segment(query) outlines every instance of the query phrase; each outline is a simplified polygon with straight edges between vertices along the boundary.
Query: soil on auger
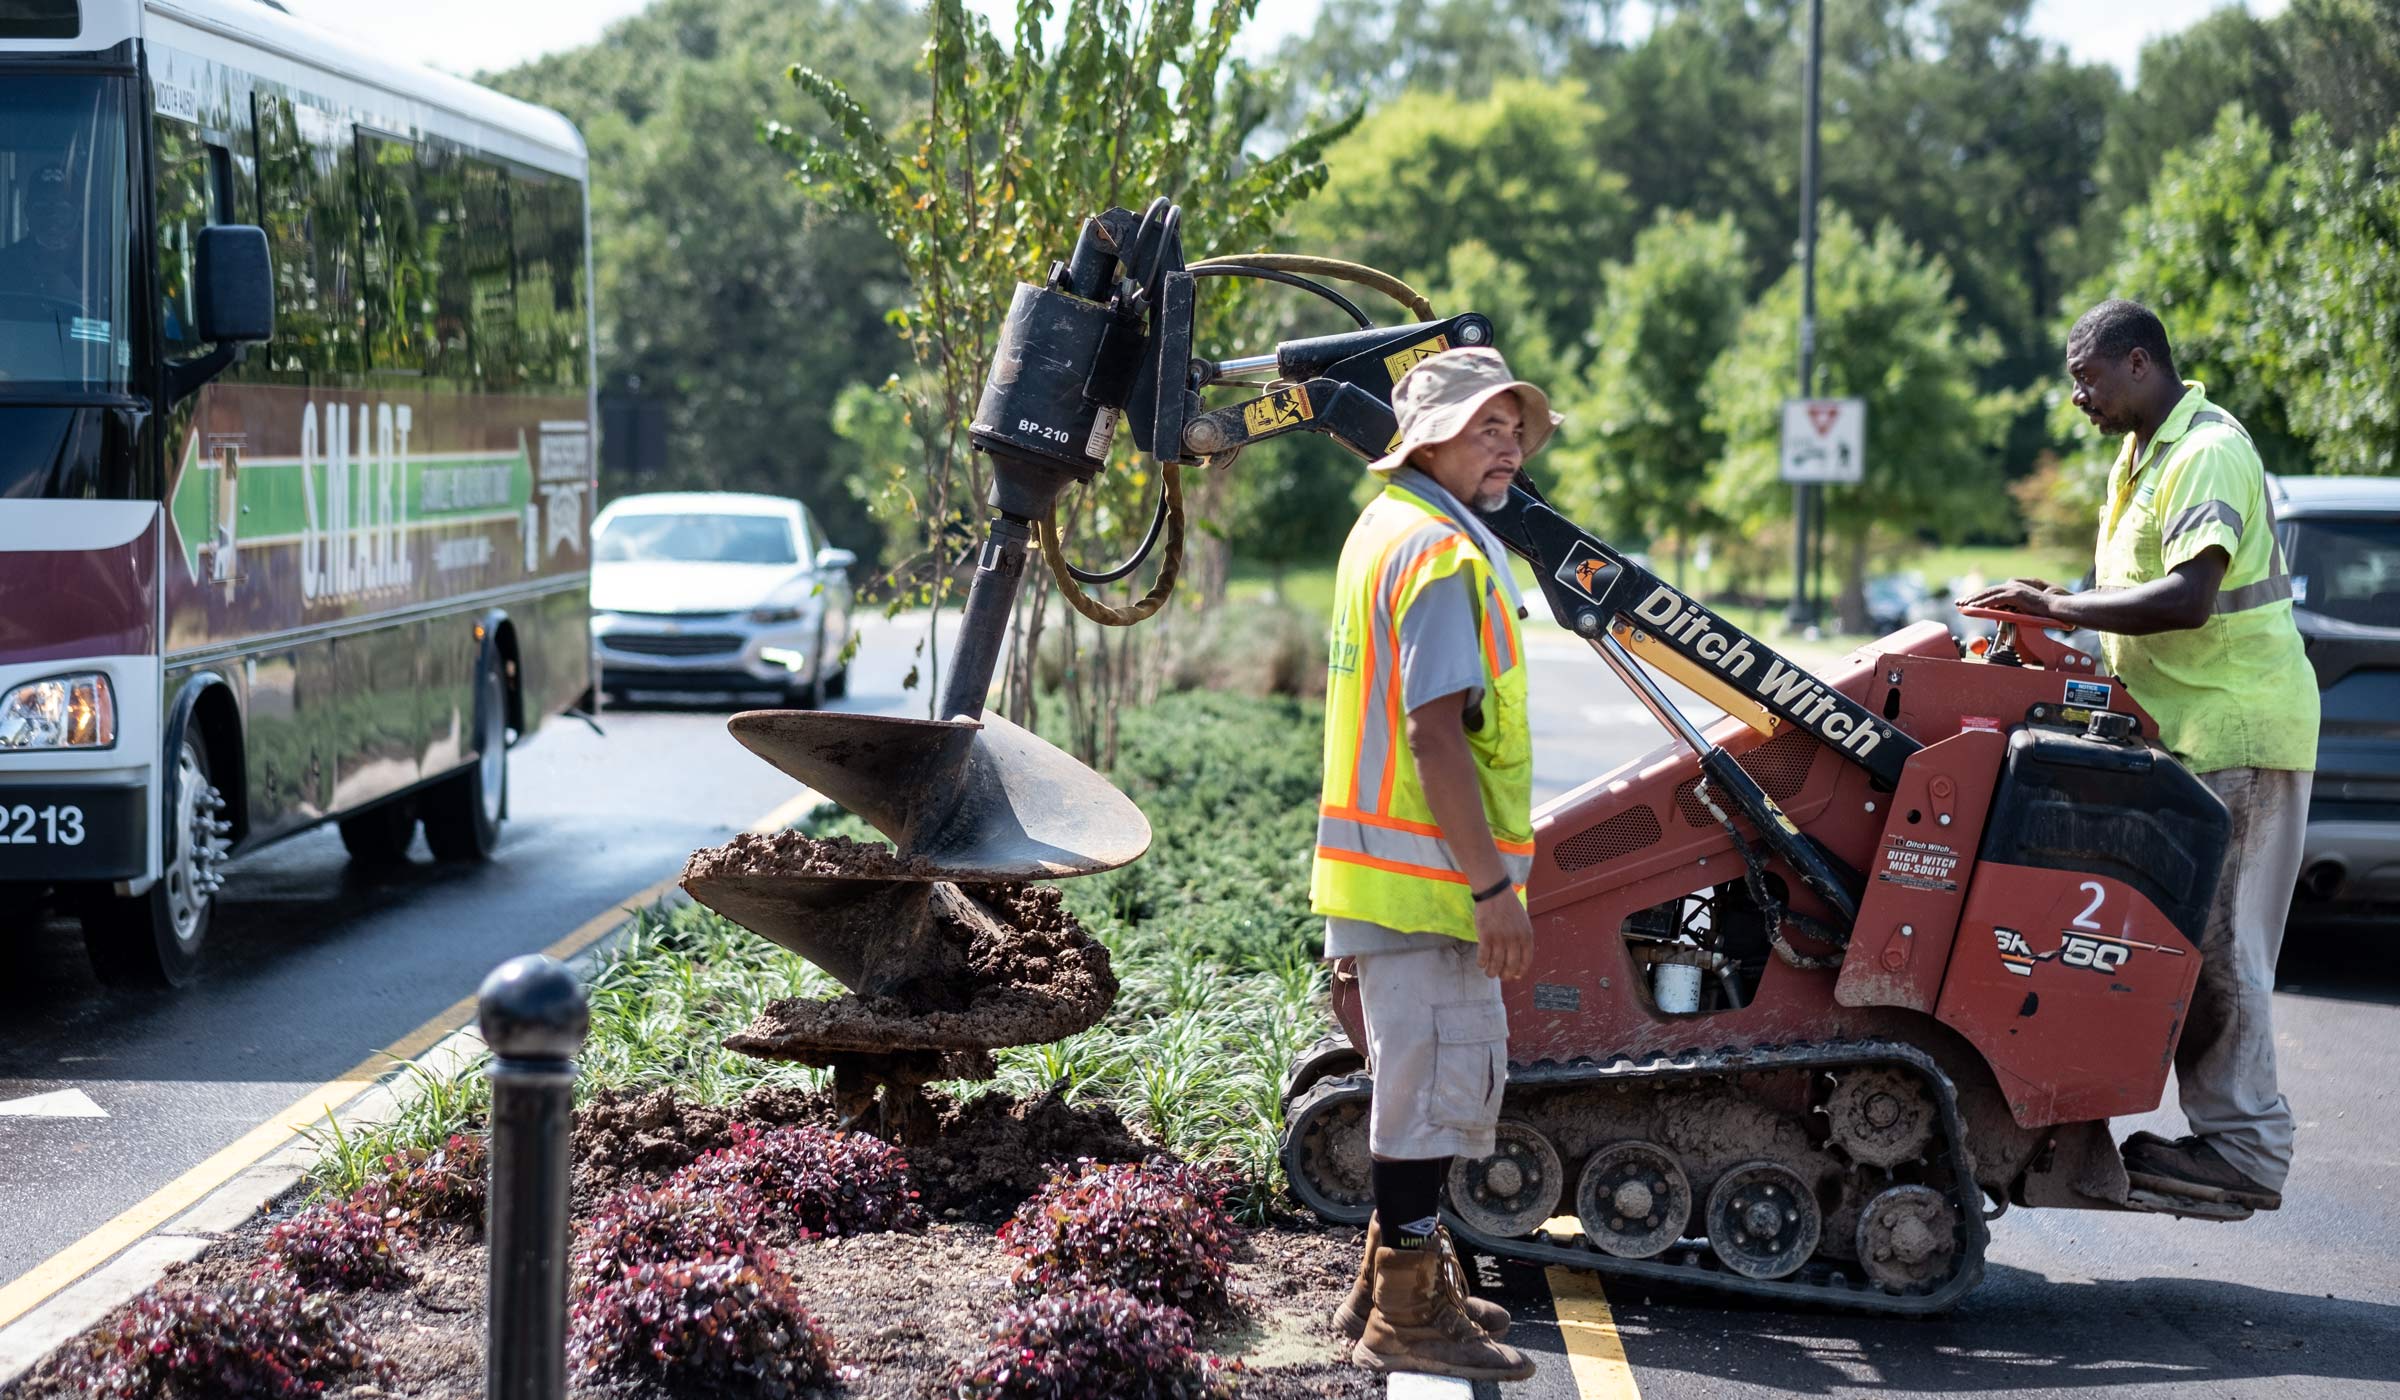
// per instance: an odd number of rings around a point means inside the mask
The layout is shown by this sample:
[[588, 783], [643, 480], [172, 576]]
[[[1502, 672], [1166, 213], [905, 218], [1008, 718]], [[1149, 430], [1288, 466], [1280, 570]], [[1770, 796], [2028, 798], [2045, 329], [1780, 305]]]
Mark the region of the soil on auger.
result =
[[[727, 1048], [761, 1057], [828, 1067], [849, 1056], [887, 1054], [894, 1045], [942, 1046], [943, 1063], [924, 1067], [923, 1078], [987, 1077], [990, 1048], [1054, 1041], [1087, 1029], [1107, 1014], [1119, 989], [1106, 950], [1073, 920], [1053, 887], [1019, 883], [945, 885], [929, 914], [940, 939], [937, 961], [896, 995], [868, 996], [853, 992], [825, 1000], [788, 999], [769, 1004], [750, 1025], [726, 1041]], [[888, 847], [840, 838], [818, 839], [796, 832], [741, 836], [723, 846], [697, 852], [686, 865], [685, 880], [724, 875], [798, 874], [869, 879], [910, 874], [910, 864]], [[826, 910], [826, 920], [884, 917], [877, 906], [863, 905], [852, 911]]]

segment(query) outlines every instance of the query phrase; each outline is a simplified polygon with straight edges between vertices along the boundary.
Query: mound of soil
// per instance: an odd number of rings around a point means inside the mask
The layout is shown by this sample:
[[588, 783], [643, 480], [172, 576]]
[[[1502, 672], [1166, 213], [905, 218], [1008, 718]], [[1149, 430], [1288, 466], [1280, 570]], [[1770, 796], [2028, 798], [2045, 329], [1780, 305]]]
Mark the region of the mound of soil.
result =
[[994, 1093], [945, 1107], [939, 1137], [909, 1152], [925, 1205], [937, 1214], [994, 1222], [1004, 1219], [1045, 1183], [1054, 1170], [1084, 1157], [1107, 1163], [1136, 1162], [1171, 1154], [1134, 1136], [1110, 1107], [1069, 1105], [1056, 1088], [1036, 1098], [1020, 1100]]
[[646, 1093], [603, 1087], [575, 1115], [572, 1144], [577, 1192], [604, 1195], [634, 1184], [654, 1184], [708, 1152], [731, 1145], [735, 1115], [724, 1109], [691, 1102], [663, 1087]]
[[681, 879], [687, 881], [736, 876], [805, 876], [865, 879], [924, 879], [934, 868], [922, 860], [903, 859], [892, 846], [844, 837], [813, 837], [798, 831], [786, 830], [769, 833], [742, 833], [721, 846], [697, 850], [688, 859]]
[[926, 973], [893, 995], [869, 996], [853, 993], [827, 1000], [789, 999], [772, 1003], [748, 1026], [725, 1041], [729, 1049], [765, 1058], [826, 1066], [838, 1056], [913, 1050], [966, 1051], [1054, 1041], [1091, 1027], [1109, 1011], [1119, 988], [1106, 951], [1066, 911], [1055, 888], [1041, 885], [1002, 884], [963, 888], [937, 884], [930, 910], [939, 946]]

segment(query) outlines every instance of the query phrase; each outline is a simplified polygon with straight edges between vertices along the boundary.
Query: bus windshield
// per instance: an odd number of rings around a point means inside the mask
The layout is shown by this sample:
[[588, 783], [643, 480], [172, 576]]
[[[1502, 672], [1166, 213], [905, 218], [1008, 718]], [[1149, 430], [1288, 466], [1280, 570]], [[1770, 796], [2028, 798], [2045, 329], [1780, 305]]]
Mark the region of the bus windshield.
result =
[[131, 369], [130, 212], [122, 79], [89, 75], [41, 75], [13, 72], [0, 79], [0, 400], [16, 396], [124, 392]]

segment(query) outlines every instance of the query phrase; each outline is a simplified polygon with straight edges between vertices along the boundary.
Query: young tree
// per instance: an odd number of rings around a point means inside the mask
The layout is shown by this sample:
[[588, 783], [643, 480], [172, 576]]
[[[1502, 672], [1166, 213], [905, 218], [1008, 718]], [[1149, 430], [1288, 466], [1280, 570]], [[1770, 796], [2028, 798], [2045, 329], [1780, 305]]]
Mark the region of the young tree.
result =
[[1708, 476], [1723, 447], [1700, 391], [1710, 369], [1732, 341], [1745, 305], [1747, 257], [1743, 238], [1730, 214], [1706, 222], [1687, 214], [1663, 214], [1636, 238], [1632, 257], [1603, 269], [1603, 299], [1593, 331], [1597, 349], [1580, 388], [1565, 404], [1571, 425], [1556, 453], [1560, 504], [1590, 527], [1646, 545], [1671, 536], [1679, 585], [1688, 548], [1713, 519], [1703, 495]]
[[[1013, 289], [1069, 250], [1084, 217], [1111, 205], [1139, 207], [1163, 192], [1181, 203], [1192, 258], [1260, 246], [1286, 211], [1325, 181], [1319, 154], [1340, 128], [1304, 135], [1271, 157], [1253, 158], [1244, 147], [1265, 116], [1264, 95], [1229, 50], [1257, 0], [1219, 0], [1204, 18], [1193, 0], [1161, 0], [1137, 10], [1128, 0], [1072, 0], [1053, 43], [1048, 0], [1025, 0], [1008, 45], [958, 0], [934, 0], [924, 65], [932, 96], [927, 110], [888, 132], [833, 76], [796, 66], [790, 78], [832, 121], [837, 135], [821, 141], [774, 122], [765, 136], [797, 164], [796, 177], [817, 201], [863, 213], [898, 253], [909, 277], [909, 302], [890, 316], [915, 365], [896, 385], [916, 440], [916, 457], [893, 485], [920, 526], [917, 575], [936, 610], [955, 585], [959, 540], [978, 537], [988, 474], [965, 435]], [[1113, 757], [1118, 705], [1132, 697], [1146, 658], [1125, 639], [1098, 638], [1090, 664], [1066, 667], [1078, 746], [1096, 763]], [[1158, 490], [1153, 464], [1114, 471], [1060, 512], [1070, 551], [1119, 553], [1149, 519], [1144, 490]], [[1031, 586], [1011, 688], [1012, 709], [1028, 716], [1044, 594]], [[1222, 332], [1231, 303], [1211, 290], [1199, 343]]]
[[[2014, 396], [1984, 394], [1977, 376], [1998, 352], [1991, 333], [1966, 331], [1946, 267], [1921, 253], [1887, 223], [1869, 237], [1837, 210], [1822, 227], [1818, 255], [1817, 394], [1862, 398], [1866, 407], [1865, 481], [1819, 490], [1841, 578], [1839, 609], [1844, 630], [1865, 630], [1864, 578], [1871, 534], [1879, 527], [1901, 536], [1926, 531], [1951, 539], [2011, 517], [1992, 448], [2015, 405]], [[1709, 427], [1726, 439], [1726, 455], [1710, 486], [1709, 503], [1732, 521], [1753, 526], [1788, 515], [1792, 490], [1778, 479], [1782, 401], [1794, 395], [1800, 291], [1797, 267], [1782, 278], [1743, 317], [1732, 345], [1711, 370], [1704, 389]]]

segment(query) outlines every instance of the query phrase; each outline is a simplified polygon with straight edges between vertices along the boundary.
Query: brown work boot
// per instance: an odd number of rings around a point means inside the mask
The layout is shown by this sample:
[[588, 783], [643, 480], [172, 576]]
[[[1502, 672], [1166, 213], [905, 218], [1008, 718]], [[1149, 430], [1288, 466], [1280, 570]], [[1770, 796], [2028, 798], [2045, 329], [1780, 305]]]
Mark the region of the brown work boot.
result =
[[[1358, 1273], [1350, 1292], [1333, 1314], [1334, 1325], [1348, 1340], [1356, 1341], [1364, 1330], [1372, 1305], [1370, 1263], [1382, 1240], [1379, 1217], [1370, 1216]], [[1498, 1304], [1472, 1296], [1466, 1289], [1463, 1266], [1457, 1257], [1445, 1229], [1436, 1238], [1447, 1260], [1444, 1276], [1453, 1285], [1471, 1319], [1488, 1335], [1496, 1339], [1505, 1337], [1514, 1322], [1507, 1310]]]
[[1513, 1381], [1531, 1378], [1536, 1368], [1530, 1358], [1487, 1335], [1460, 1306], [1445, 1276], [1446, 1260], [1440, 1248], [1401, 1250], [1378, 1246], [1371, 1258], [1372, 1309], [1351, 1353], [1353, 1362], [1377, 1372], [1420, 1372], [1476, 1380]]
[[2130, 1185], [2149, 1191], [2205, 1201], [2218, 1201], [2268, 1211], [2280, 1209], [2281, 1193], [2254, 1182], [2229, 1163], [2204, 1139], [2190, 1135], [2172, 1142], [2146, 1132], [2129, 1138], [2122, 1149]]

